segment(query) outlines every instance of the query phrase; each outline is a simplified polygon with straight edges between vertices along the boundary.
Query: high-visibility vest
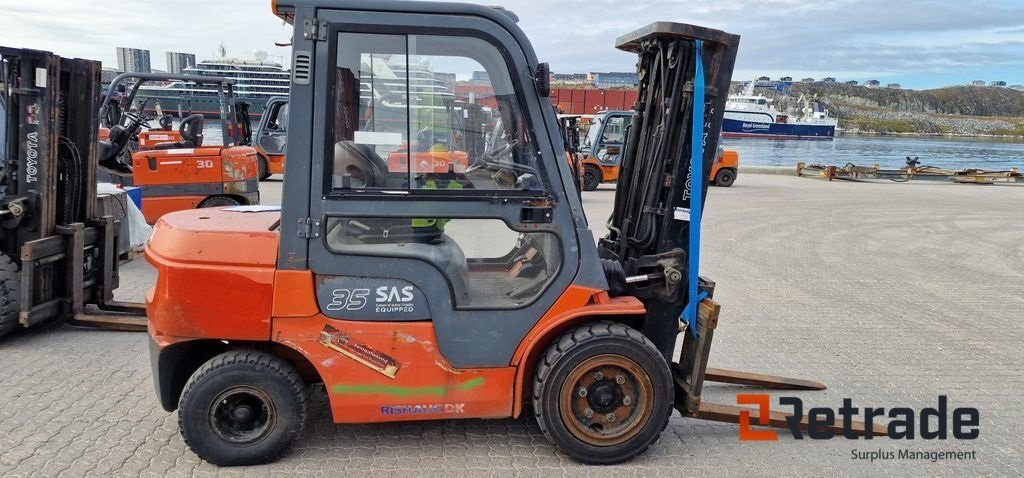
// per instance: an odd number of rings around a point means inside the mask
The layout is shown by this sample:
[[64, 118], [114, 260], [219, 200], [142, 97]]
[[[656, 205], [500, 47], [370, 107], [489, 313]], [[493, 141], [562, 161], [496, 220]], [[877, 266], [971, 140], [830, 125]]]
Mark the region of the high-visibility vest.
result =
[[[439, 231], [443, 231], [445, 226], [451, 219], [433, 218], [426, 219], [420, 218], [416, 218], [411, 221], [412, 228], [423, 228], [434, 227]], [[455, 190], [459, 190], [464, 188], [463, 184], [456, 180], [453, 179], [449, 180], [442, 180], [439, 182], [448, 182], [444, 189]], [[441, 189], [438, 184], [439, 180], [429, 179], [423, 183], [422, 189]]]

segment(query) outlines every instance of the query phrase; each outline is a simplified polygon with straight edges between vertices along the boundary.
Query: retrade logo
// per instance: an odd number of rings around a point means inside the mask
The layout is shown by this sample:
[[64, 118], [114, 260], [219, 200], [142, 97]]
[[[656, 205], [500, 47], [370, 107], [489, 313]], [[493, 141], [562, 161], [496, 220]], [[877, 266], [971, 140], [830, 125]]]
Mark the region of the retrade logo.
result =
[[[779, 405], [784, 407], [786, 427], [795, 439], [803, 439], [805, 435], [811, 439], [831, 439], [837, 434], [836, 429], [842, 430], [839, 434], [848, 439], [873, 439], [872, 433], [858, 433], [854, 426], [854, 421], [863, 421], [865, 430], [874, 430], [876, 418], [884, 417], [889, 419], [886, 427], [886, 436], [892, 439], [912, 440], [918, 438], [925, 440], [945, 440], [950, 437], [960, 440], [972, 440], [980, 436], [980, 411], [975, 407], [960, 407], [949, 411], [947, 396], [940, 395], [936, 407], [923, 408], [919, 412], [907, 407], [886, 408], [882, 407], [854, 407], [851, 398], [843, 398], [843, 405], [837, 409], [820, 407], [810, 408], [806, 413], [806, 424], [802, 423], [805, 417], [802, 399], [795, 397], [779, 397]], [[739, 411], [739, 440], [744, 441], [774, 441], [778, 439], [776, 431], [769, 429], [754, 429], [754, 425], [765, 426], [771, 425], [770, 397], [765, 394], [741, 394], [737, 396], [737, 405], [757, 405], [755, 424], [750, 410]]]

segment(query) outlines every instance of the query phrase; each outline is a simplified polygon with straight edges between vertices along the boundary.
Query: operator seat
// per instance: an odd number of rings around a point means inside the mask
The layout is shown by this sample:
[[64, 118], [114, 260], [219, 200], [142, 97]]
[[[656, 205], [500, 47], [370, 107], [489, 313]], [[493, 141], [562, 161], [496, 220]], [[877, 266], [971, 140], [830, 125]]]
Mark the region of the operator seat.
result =
[[204, 137], [202, 132], [204, 123], [204, 116], [201, 114], [193, 114], [184, 118], [179, 126], [179, 130], [182, 140], [177, 142], [165, 142], [154, 144], [154, 150], [184, 149], [189, 148], [196, 148], [202, 146]]
[[131, 173], [131, 168], [127, 165], [123, 164], [119, 159], [131, 139], [131, 134], [124, 126], [118, 125], [114, 125], [109, 129], [108, 140], [102, 140], [98, 142], [98, 156], [100, 165], [109, 169], [124, 173]]
[[351, 176], [349, 185], [353, 188], [382, 188], [387, 186], [386, 177], [388, 170], [387, 163], [366, 144], [358, 144], [352, 141], [341, 141], [335, 144], [334, 152], [333, 185], [337, 188], [344, 187], [344, 177], [347, 175]]
[[159, 126], [159, 130], [164, 131], [171, 131], [173, 127], [173, 117], [171, 114], [167, 113], [160, 118], [158, 122]]

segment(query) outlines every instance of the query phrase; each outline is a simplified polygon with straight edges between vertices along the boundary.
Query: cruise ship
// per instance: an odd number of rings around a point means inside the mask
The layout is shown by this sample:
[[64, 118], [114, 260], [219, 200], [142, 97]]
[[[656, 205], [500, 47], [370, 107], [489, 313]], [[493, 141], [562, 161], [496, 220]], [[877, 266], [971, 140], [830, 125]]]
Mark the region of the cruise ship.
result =
[[743, 94], [729, 97], [725, 107], [722, 131], [723, 137], [754, 137], [788, 139], [833, 139], [838, 122], [838, 120], [829, 116], [828, 112], [817, 102], [801, 96], [798, 102], [802, 107], [796, 116], [780, 112], [775, 109], [770, 99], [753, 93], [756, 81], [752, 81], [748, 85]]
[[[254, 117], [261, 117], [268, 99], [277, 96], [289, 96], [290, 72], [277, 63], [266, 61], [266, 55], [258, 51], [254, 60], [244, 60], [223, 57], [215, 60], [206, 60], [184, 70], [182, 74], [202, 76], [219, 76], [235, 80], [234, 89], [236, 100], [248, 102], [250, 114]], [[219, 115], [219, 104], [216, 87], [180, 81], [174, 81], [164, 85], [146, 84], [140, 87], [136, 100], [140, 104], [149, 98], [145, 111], [154, 113], [158, 105], [163, 113], [180, 114], [196, 113], [211, 116]]]

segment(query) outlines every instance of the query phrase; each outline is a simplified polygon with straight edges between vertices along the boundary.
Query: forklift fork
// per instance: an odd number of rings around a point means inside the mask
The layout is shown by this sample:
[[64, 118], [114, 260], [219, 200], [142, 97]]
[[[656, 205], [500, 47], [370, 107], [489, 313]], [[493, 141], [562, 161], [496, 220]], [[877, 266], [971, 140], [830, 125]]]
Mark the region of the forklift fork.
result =
[[[789, 428], [792, 415], [770, 410], [766, 421], [761, 420], [761, 410], [740, 406], [703, 402], [701, 398], [704, 381], [743, 385], [778, 390], [823, 390], [827, 387], [819, 382], [814, 381], [707, 367], [714, 332], [717, 327], [721, 306], [710, 299], [704, 299], [699, 304], [697, 316], [697, 335], [683, 329], [684, 341], [678, 360], [671, 365], [676, 390], [675, 408], [684, 416], [704, 420], [740, 424], [742, 415], [747, 414], [748, 422], [776, 428]], [[849, 429], [857, 436], [863, 436], [869, 433], [864, 422], [854, 421]], [[886, 428], [876, 424], [869, 432], [874, 436], [883, 436], [887, 434]], [[805, 414], [797, 424], [797, 429], [808, 430], [808, 419]], [[824, 427], [838, 434], [844, 433], [842, 423]]]

